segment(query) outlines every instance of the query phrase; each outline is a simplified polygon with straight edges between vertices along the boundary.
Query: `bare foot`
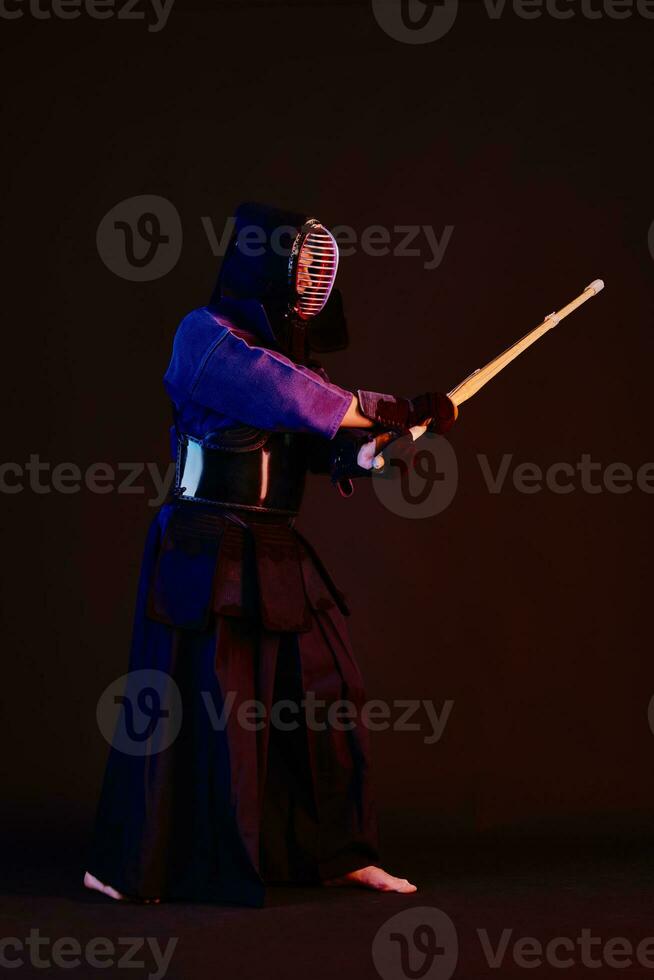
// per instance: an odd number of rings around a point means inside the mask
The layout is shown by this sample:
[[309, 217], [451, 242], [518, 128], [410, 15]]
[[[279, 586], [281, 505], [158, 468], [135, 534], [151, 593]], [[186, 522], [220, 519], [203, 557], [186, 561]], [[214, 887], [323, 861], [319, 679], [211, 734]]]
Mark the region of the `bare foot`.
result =
[[139, 901], [145, 904], [156, 904], [160, 902], [160, 898], [144, 899], [133, 899], [121, 893], [109, 885], [107, 885], [100, 881], [94, 876], [87, 871], [84, 876], [83, 885], [90, 890], [95, 890], [117, 901]]
[[377, 866], [368, 866], [363, 868], [350, 872], [341, 877], [327, 880], [322, 883], [327, 887], [344, 886], [356, 886], [374, 890], [395, 892], [406, 894], [415, 892], [418, 888], [406, 879], [402, 879], [392, 876]]

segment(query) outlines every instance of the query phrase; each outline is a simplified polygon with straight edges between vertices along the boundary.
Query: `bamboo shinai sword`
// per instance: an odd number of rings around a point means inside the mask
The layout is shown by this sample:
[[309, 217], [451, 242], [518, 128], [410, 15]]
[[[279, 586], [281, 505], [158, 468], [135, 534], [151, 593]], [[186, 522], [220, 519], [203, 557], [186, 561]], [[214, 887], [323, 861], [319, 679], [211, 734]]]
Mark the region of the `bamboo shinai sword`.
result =
[[[476, 369], [448, 393], [448, 396], [457, 407], [473, 396], [494, 377], [533, 344], [588, 300], [598, 294], [605, 287], [602, 279], [596, 279], [577, 297], [561, 309], [546, 316], [543, 322], [481, 368]], [[427, 426], [414, 426], [410, 431], [414, 441], [427, 431]], [[375, 456], [373, 463], [374, 469], [381, 469], [385, 465], [382, 454]], [[392, 440], [390, 434], [387, 440], [381, 437], [384, 442]], [[378, 449], [382, 447], [378, 443]]]

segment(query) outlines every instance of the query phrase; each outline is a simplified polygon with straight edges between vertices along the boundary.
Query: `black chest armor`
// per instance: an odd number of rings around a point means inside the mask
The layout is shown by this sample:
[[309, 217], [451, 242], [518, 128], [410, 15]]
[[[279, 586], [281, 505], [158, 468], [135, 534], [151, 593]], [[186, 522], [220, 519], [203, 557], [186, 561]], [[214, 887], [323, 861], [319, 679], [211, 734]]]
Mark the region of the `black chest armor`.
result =
[[184, 433], [178, 434], [174, 498], [212, 504], [249, 511], [274, 513], [293, 516], [298, 513], [303, 494], [308, 463], [308, 437], [302, 433], [270, 431], [238, 426], [208, 434], [202, 441]]

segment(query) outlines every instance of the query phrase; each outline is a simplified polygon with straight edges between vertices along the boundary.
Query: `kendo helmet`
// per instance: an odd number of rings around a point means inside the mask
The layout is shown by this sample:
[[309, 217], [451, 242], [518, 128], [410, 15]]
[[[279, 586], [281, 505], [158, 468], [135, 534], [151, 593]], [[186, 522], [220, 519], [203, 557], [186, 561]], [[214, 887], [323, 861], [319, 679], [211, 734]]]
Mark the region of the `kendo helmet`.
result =
[[237, 208], [234, 227], [211, 301], [214, 305], [225, 299], [256, 300], [263, 306], [277, 346], [297, 360], [304, 360], [309, 350], [324, 352], [341, 349], [347, 345], [347, 331], [340, 294], [333, 288], [339, 261], [338, 245], [332, 233], [316, 218], [259, 204], [246, 203]]

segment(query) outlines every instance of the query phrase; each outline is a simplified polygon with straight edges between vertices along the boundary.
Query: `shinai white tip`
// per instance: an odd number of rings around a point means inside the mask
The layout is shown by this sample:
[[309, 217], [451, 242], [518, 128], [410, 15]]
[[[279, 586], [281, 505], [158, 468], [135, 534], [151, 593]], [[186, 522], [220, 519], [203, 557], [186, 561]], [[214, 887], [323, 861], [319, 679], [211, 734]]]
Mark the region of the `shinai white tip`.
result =
[[595, 279], [586, 289], [592, 289], [596, 295], [604, 288], [604, 281], [601, 279]]

